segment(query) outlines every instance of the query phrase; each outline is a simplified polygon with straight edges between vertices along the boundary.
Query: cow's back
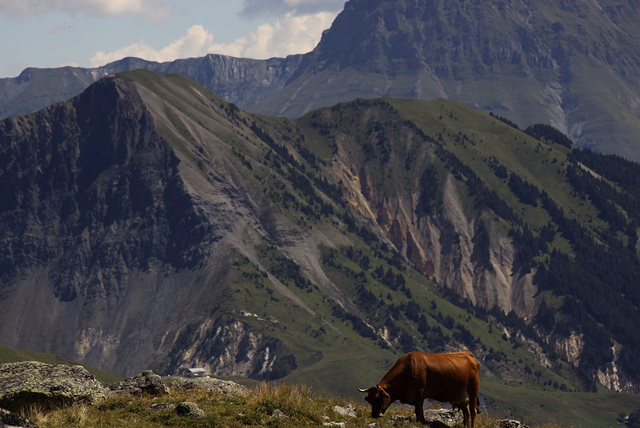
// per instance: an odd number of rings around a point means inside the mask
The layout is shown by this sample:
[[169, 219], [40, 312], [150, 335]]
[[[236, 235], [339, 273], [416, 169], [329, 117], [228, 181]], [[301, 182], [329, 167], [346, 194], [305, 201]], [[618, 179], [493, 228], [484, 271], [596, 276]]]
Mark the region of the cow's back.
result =
[[417, 401], [429, 398], [444, 402], [451, 402], [459, 398], [461, 393], [466, 390], [470, 396], [476, 396], [479, 384], [479, 363], [470, 351], [440, 354], [415, 351], [406, 354], [399, 358], [394, 365], [378, 384], [391, 394], [393, 400], [397, 399], [404, 403], [413, 404]]

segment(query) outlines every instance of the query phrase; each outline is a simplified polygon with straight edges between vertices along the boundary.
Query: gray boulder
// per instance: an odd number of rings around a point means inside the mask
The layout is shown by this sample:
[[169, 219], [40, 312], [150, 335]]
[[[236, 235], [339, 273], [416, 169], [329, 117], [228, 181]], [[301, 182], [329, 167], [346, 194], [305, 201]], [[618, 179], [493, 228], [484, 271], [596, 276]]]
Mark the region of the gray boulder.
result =
[[357, 412], [354, 406], [350, 405], [342, 406], [337, 405], [333, 407], [333, 411], [341, 415], [346, 416], [353, 417], [353, 418], [357, 417]]
[[161, 376], [156, 374], [152, 370], [147, 370], [136, 376], [127, 378], [120, 382], [107, 386], [108, 395], [113, 395], [126, 394], [136, 396], [148, 395], [157, 396], [165, 395], [169, 393], [169, 388], [166, 384]]
[[288, 420], [290, 419], [282, 410], [278, 409], [274, 409], [271, 415], [274, 419]]
[[176, 406], [175, 411], [178, 415], [188, 418], [193, 419], [200, 419], [204, 418], [205, 414], [203, 410], [198, 407], [198, 405], [192, 402], [181, 402]]
[[248, 394], [248, 389], [244, 386], [232, 381], [223, 380], [214, 378], [193, 378], [171, 377], [166, 379], [167, 384], [172, 388], [176, 388], [184, 390], [201, 389], [205, 389], [212, 393], [235, 396], [242, 396]]
[[428, 426], [433, 427], [439, 427], [441, 428], [454, 426], [463, 422], [463, 417], [462, 412], [456, 410], [448, 409], [429, 409], [424, 412], [426, 421]]
[[163, 402], [159, 403], [152, 403], [147, 407], [151, 410], [155, 412], [161, 411], [169, 409], [171, 410], [175, 409], [176, 405], [174, 403], [168, 402]]
[[0, 407], [14, 411], [18, 411], [27, 407], [35, 405], [43, 409], [53, 409], [80, 402], [93, 403], [105, 398], [105, 389], [96, 378], [83, 367], [78, 365], [54, 365], [38, 362], [17, 362], [0, 364]]
[[521, 422], [520, 421], [504, 419], [504, 420], [497, 421], [490, 424], [491, 427], [500, 428], [527, 428], [527, 426]]

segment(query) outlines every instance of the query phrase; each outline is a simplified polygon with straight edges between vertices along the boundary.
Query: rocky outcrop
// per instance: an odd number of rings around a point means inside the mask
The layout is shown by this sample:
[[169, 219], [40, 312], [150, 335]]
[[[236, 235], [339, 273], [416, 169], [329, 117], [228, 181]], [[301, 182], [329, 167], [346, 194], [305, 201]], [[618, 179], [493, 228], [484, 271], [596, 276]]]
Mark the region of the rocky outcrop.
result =
[[[223, 323], [219, 320], [205, 320], [200, 326], [198, 330], [186, 329], [178, 339], [180, 343], [189, 343], [189, 347], [175, 348], [174, 353], [180, 356], [181, 367], [171, 367], [171, 372], [179, 372], [188, 367], [204, 367], [208, 373], [214, 373], [221, 376], [239, 376], [265, 380], [276, 379], [290, 373], [295, 367], [295, 363], [285, 363], [291, 358], [286, 347], [276, 338], [263, 336], [252, 332], [247, 324], [239, 321]], [[211, 348], [220, 349], [214, 357], [210, 352]]]
[[175, 412], [179, 415], [189, 419], [200, 419], [204, 418], [205, 414], [203, 410], [199, 408], [197, 404], [192, 402], [181, 402], [176, 405]]
[[16, 363], [8, 363], [0, 365], [0, 407], [11, 410], [19, 410], [34, 405], [44, 409], [51, 409], [78, 403], [94, 403], [106, 397], [104, 388], [97, 379], [82, 366], [60, 365], [54, 365], [37, 362], [20, 362]]
[[171, 388], [186, 390], [200, 389], [204, 389], [212, 393], [235, 396], [243, 396], [248, 393], [248, 389], [244, 386], [232, 381], [227, 381], [220, 379], [208, 377], [192, 378], [174, 377], [166, 378], [166, 384]]
[[[247, 388], [234, 382], [210, 378], [193, 379], [179, 378], [164, 378], [150, 371], [145, 371], [138, 375], [104, 387], [83, 366], [54, 365], [37, 362], [20, 362], [0, 365], [0, 427], [27, 428], [37, 428], [37, 425], [14, 412], [21, 412], [35, 408], [41, 411], [48, 411], [78, 403], [95, 404], [108, 397], [117, 395], [146, 396], [163, 396], [170, 393], [170, 387], [183, 390], [204, 389], [212, 393], [233, 396], [245, 396], [248, 392]], [[201, 419], [206, 415], [194, 402], [166, 403], [157, 402], [150, 405], [150, 410], [157, 411], [173, 409], [179, 416], [190, 419]]]
[[428, 409], [424, 411], [425, 415], [425, 419], [428, 426], [433, 427], [452, 427], [463, 422], [463, 417], [462, 412], [457, 410], [443, 409]]
[[136, 376], [128, 378], [120, 382], [108, 386], [107, 391], [108, 395], [119, 395], [126, 394], [134, 396], [150, 395], [155, 396], [160, 396], [168, 394], [170, 390], [161, 376], [157, 375], [150, 370], [147, 370]]

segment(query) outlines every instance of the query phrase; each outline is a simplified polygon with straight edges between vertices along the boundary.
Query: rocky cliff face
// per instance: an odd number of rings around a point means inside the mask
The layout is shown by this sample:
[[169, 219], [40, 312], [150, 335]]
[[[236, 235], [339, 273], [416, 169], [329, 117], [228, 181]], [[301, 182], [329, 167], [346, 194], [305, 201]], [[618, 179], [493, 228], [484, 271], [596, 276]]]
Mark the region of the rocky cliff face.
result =
[[[380, 174], [379, 165], [373, 162], [364, 167], [360, 159], [354, 157], [348, 144], [342, 147], [340, 140], [367, 147], [369, 136], [360, 141], [358, 131], [347, 132], [337, 140], [340, 168], [336, 169], [339, 181], [346, 184], [348, 189], [346, 196], [362, 215], [375, 224], [381, 235], [385, 236], [395, 249], [425, 275], [450, 288], [476, 305], [487, 308], [499, 308], [506, 312], [514, 311], [523, 317], [534, 315], [537, 307], [535, 296], [539, 290], [533, 280], [536, 271], [516, 272], [516, 249], [513, 242], [499, 230], [503, 225], [497, 224], [484, 213], [472, 212], [465, 208], [465, 190], [451, 173], [446, 173], [430, 182], [419, 182], [424, 178], [407, 169], [409, 164], [432, 165], [436, 157], [434, 145], [415, 143], [423, 138], [409, 129], [398, 131], [394, 129], [388, 139], [393, 142], [393, 153], [384, 163], [389, 175]], [[362, 121], [353, 128], [367, 128], [363, 133], [375, 135], [374, 129], [380, 129], [378, 112], [364, 118], [352, 119]], [[350, 108], [335, 108], [333, 114], [324, 112], [327, 123], [349, 120], [338, 116], [350, 117]], [[430, 211], [420, 206], [420, 198], [437, 200], [438, 209]], [[406, 189], [406, 180], [415, 180], [413, 192]], [[411, 161], [401, 158], [410, 153]]]
[[[150, 113], [135, 90], [118, 80], [107, 79], [93, 86], [73, 101], [52, 107], [36, 115], [6, 120], [0, 125], [2, 136], [1, 187], [12, 191], [2, 193], [3, 248], [2, 271], [3, 292], [12, 297], [9, 309], [3, 310], [2, 321], [5, 341], [36, 348], [43, 343], [43, 337], [32, 333], [39, 330], [54, 337], [48, 342], [51, 351], [65, 349], [64, 354], [128, 373], [131, 368], [144, 364], [157, 340], [158, 322], [162, 331], [183, 315], [171, 314], [173, 305], [182, 303], [192, 291], [193, 275], [177, 273], [198, 266], [207, 256], [213, 243], [220, 239], [223, 226], [211, 224], [188, 190], [179, 170], [179, 159], [157, 132]], [[133, 352], [118, 354], [130, 345]], [[45, 326], [55, 326], [58, 335]], [[218, 273], [212, 269], [208, 276], [215, 277]], [[22, 313], [33, 313], [27, 319]]]
[[[637, 159], [633, 151], [623, 147], [634, 142], [632, 130], [640, 123], [635, 107], [640, 89], [638, 55], [638, 46], [631, 41], [640, 36], [633, 20], [638, 18], [639, 9], [630, 3], [571, 1], [560, 7], [551, 1], [515, 2], [487, 1], [483, 2], [409, 1], [400, 2], [353, 0], [348, 2], [315, 50], [307, 55], [287, 88], [252, 108], [265, 113], [271, 104], [270, 113], [293, 115], [298, 111], [355, 98], [384, 96], [425, 99], [445, 98], [454, 99], [507, 117], [523, 127], [533, 123], [549, 123], [571, 137], [579, 146], [587, 146]], [[604, 109], [596, 106], [609, 105], [613, 108]]]

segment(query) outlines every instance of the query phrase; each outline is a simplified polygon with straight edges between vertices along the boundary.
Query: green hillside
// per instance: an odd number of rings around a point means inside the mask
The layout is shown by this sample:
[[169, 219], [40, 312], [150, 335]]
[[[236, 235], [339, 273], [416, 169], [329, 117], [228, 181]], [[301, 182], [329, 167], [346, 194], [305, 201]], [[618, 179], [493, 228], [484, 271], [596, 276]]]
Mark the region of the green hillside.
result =
[[[15, 349], [3, 344], [0, 344], [0, 364], [24, 361], [37, 361], [49, 364], [63, 364], [76, 365], [78, 363], [52, 354]], [[101, 383], [106, 384], [114, 383], [122, 380], [122, 377], [90, 366], [83, 365], [86, 369], [96, 377]]]

